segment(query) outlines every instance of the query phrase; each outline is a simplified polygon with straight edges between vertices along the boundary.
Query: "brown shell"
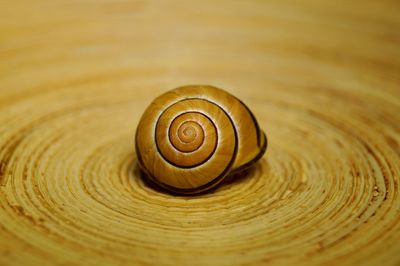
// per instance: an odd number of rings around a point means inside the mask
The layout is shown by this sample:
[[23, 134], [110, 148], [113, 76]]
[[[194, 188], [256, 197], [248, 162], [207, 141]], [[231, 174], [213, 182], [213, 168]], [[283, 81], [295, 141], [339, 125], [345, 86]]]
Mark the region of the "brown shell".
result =
[[193, 85], [178, 88], [170, 91], [156, 98], [150, 105], [143, 114], [136, 131], [136, 148], [139, 164], [141, 168], [149, 179], [166, 189], [175, 193], [188, 194], [202, 192], [213, 187], [222, 181], [227, 175], [244, 169], [250, 166], [263, 156], [267, 146], [267, 140], [264, 132], [260, 129], [254, 116], [244, 103], [224, 90], [210, 86]]

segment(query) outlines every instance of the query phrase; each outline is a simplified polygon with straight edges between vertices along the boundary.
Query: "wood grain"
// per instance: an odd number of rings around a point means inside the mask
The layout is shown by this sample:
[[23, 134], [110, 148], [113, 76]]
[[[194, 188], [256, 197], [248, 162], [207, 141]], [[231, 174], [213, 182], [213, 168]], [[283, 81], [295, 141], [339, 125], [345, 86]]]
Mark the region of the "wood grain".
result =
[[[15, 1], [0, 1], [0, 265], [253, 265], [257, 264], [292, 265], [399, 265], [400, 259], [400, 22], [398, 1], [104, 1]], [[258, 165], [211, 193], [193, 197], [176, 197], [156, 190], [142, 181], [137, 170], [134, 146], [134, 133], [141, 114], [153, 98], [168, 90], [186, 84], [210, 84], [226, 89], [249, 105], [269, 138], [269, 149]]]

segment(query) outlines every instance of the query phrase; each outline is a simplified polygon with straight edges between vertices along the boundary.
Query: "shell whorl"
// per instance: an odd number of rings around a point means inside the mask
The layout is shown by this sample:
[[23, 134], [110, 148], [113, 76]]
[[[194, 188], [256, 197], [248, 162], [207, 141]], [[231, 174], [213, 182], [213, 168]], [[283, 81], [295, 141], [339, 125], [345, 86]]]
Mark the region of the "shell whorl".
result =
[[265, 151], [267, 142], [264, 133], [260, 130], [254, 117], [246, 106], [232, 95], [220, 89], [209, 86], [186, 86], [168, 92], [156, 98], [144, 113], [139, 123], [136, 134], [136, 146], [139, 164], [146, 174], [152, 181], [173, 192], [185, 194], [197, 193], [208, 189], [216, 185], [228, 174], [248, 166], [260, 158]]

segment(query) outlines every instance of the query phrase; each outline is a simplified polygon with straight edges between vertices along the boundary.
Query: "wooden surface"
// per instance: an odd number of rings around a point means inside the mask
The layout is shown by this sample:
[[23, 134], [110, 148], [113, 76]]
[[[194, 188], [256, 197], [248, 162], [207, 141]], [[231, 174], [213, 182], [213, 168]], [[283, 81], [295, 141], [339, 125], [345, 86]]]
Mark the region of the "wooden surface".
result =
[[[399, 265], [400, 261], [400, 15], [399, 1], [97, 1], [15, 1], [0, 2], [0, 265], [253, 265], [257, 264], [312, 265], [322, 264]], [[133, 138], [140, 115], [153, 98], [169, 89], [186, 84], [209, 84], [224, 88], [244, 101], [254, 112], [269, 138], [268, 152], [256, 167], [209, 194], [193, 197], [175, 197], [153, 189], [144, 183], [137, 172]]]

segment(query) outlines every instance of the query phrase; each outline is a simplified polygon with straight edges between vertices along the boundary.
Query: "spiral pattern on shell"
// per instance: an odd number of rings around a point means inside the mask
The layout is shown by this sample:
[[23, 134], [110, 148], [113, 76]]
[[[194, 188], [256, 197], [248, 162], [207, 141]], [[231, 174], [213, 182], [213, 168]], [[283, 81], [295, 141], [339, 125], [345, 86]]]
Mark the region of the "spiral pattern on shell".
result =
[[254, 163], [264, 154], [267, 144], [265, 135], [260, 129], [256, 120], [250, 110], [239, 100], [222, 89], [210, 86], [193, 85], [181, 87], [166, 93], [155, 99], [142, 116], [136, 132], [136, 146], [140, 165], [148, 177], [154, 182], [171, 191], [178, 193], [199, 193], [216, 185], [232, 171], [244, 169]]

